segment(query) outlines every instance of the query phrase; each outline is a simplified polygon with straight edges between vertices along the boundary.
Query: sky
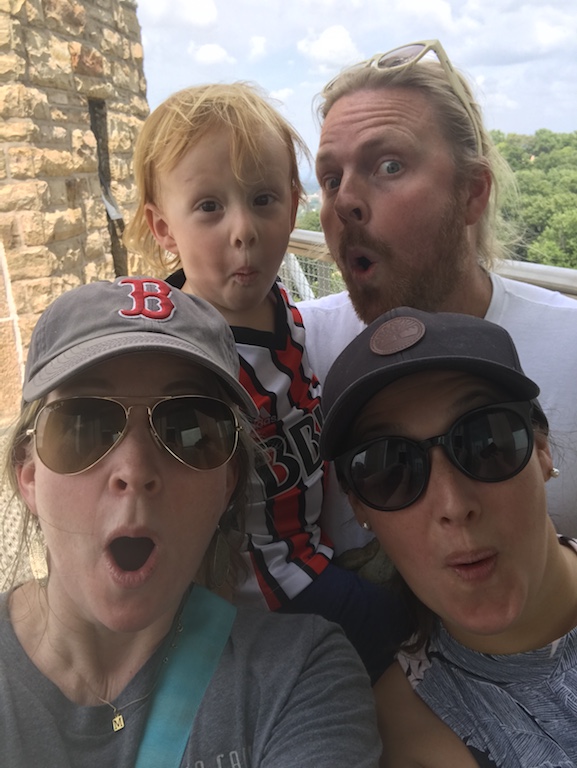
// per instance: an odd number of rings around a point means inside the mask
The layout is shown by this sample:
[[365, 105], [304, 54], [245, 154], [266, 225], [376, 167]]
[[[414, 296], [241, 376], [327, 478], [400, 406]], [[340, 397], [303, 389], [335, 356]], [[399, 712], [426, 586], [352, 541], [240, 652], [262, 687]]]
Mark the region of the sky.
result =
[[577, 131], [577, 4], [576, 0], [312, 0], [137, 0], [137, 14], [141, 25], [148, 104], [152, 110], [174, 91], [194, 84], [243, 80], [259, 84], [303, 137], [313, 154], [317, 150], [320, 131], [313, 100], [325, 83], [346, 66], [413, 41], [438, 38], [455, 67], [467, 75], [482, 108], [488, 128], [511, 133], [531, 134], [542, 127], [557, 132]]

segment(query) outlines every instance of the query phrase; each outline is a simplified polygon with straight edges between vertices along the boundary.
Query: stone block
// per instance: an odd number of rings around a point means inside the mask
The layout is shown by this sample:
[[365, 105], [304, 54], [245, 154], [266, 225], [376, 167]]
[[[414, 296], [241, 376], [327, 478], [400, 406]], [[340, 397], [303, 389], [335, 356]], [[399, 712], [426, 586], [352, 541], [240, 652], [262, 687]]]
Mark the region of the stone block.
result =
[[136, 41], [141, 41], [141, 31], [135, 7], [131, 7], [124, 3], [119, 5], [115, 11], [115, 15], [117, 26], [120, 32]]
[[134, 136], [131, 125], [125, 116], [115, 117], [109, 118], [108, 125], [108, 149], [111, 154], [132, 152], [134, 145]]
[[18, 227], [20, 235], [20, 240], [25, 247], [44, 246], [47, 240], [45, 228], [46, 214], [39, 211], [22, 211], [16, 214]]
[[0, 57], [0, 79], [18, 79], [24, 76], [26, 69], [26, 62], [23, 56], [20, 56], [14, 52], [10, 52], [8, 53], [3, 53]]
[[86, 76], [76, 76], [74, 79], [75, 87], [78, 93], [82, 94], [88, 98], [108, 100], [114, 96], [115, 89], [114, 85], [106, 80], [103, 80]]
[[101, 196], [89, 198], [86, 198], [84, 206], [86, 221], [86, 226], [88, 230], [101, 229], [107, 229], [107, 221], [106, 210], [103, 202]]
[[28, 29], [26, 36], [26, 43], [29, 61], [29, 73], [30, 81], [34, 84], [65, 90], [73, 90], [72, 68], [68, 43], [50, 35], [47, 31], [40, 32]]
[[90, 261], [85, 265], [84, 276], [84, 283], [100, 280], [107, 280], [111, 281], [115, 279], [113, 260], [110, 253], [104, 253], [101, 259], [95, 261]]
[[104, 70], [103, 58], [100, 52], [94, 48], [83, 43], [75, 41], [69, 44], [72, 68], [73, 72], [78, 75], [85, 75], [93, 77], [102, 77]]
[[0, 86], [0, 118], [7, 120], [11, 118], [28, 118], [45, 119], [49, 118], [50, 114], [47, 97], [44, 93], [34, 88], [28, 88], [24, 85], [20, 83], [13, 83], [9, 85]]
[[37, 177], [39, 160], [38, 155], [41, 153], [33, 147], [20, 146], [18, 147], [9, 147], [7, 151], [9, 172], [13, 179], [32, 179]]
[[98, 156], [96, 139], [92, 131], [73, 130], [71, 135], [72, 151], [72, 168], [75, 172], [90, 173], [96, 173], [98, 170]]
[[116, 31], [108, 28], [100, 29], [96, 28], [95, 33], [98, 37], [102, 53], [106, 55], [111, 55], [120, 58], [125, 58], [123, 45], [124, 41], [120, 34]]
[[5, 52], [14, 48], [14, 42], [12, 30], [13, 22], [9, 16], [0, 16], [0, 51]]
[[[24, 3], [25, 9], [25, 19], [29, 24], [44, 25], [44, 14], [42, 0], [28, 0]], [[19, 4], [22, 0], [18, 0]]]
[[73, 166], [72, 156], [69, 151], [54, 149], [46, 149], [42, 151], [38, 160], [38, 174], [42, 176], [65, 176], [69, 174]]
[[0, 212], [23, 210], [42, 210], [47, 205], [47, 197], [48, 187], [47, 182], [40, 180], [22, 182], [0, 186]]
[[53, 192], [59, 191], [59, 203], [60, 207], [77, 208], [84, 206], [86, 200], [90, 195], [90, 186], [89, 179], [85, 177], [70, 176], [65, 179], [58, 180], [56, 189]]
[[0, 7], [1, 10], [4, 10], [14, 16], [18, 15], [25, 4], [25, 0], [3, 0], [2, 4]]
[[110, 162], [111, 176], [114, 181], [125, 181], [132, 176], [131, 168], [131, 164], [128, 157], [124, 158], [118, 155], [111, 157]]
[[97, 262], [103, 259], [107, 253], [111, 252], [111, 246], [110, 239], [106, 225], [104, 227], [98, 230], [88, 233], [85, 243], [85, 251], [87, 262]]
[[96, 21], [100, 29], [109, 28], [116, 28], [115, 17], [112, 11], [112, 3], [109, 2], [90, 3], [87, 8], [93, 21]]
[[19, 247], [20, 243], [17, 220], [17, 216], [12, 212], [8, 213], [0, 213], [0, 242], [6, 251]]
[[30, 119], [12, 119], [0, 121], [0, 142], [27, 142], [32, 143], [38, 140], [40, 132], [38, 126]]
[[[12, 281], [14, 297], [16, 302], [18, 315], [25, 313], [25, 304], [24, 283], [29, 279], [37, 279], [50, 275], [56, 269], [56, 261], [47, 247], [35, 247], [21, 248], [14, 251], [7, 251], [6, 255], [9, 266], [9, 271]], [[19, 293], [15, 293], [18, 285]]]
[[59, 33], [65, 32], [74, 37], [79, 37], [83, 34], [86, 22], [86, 12], [84, 6], [80, 3], [73, 0], [43, 0], [45, 19], [47, 28]]
[[45, 213], [45, 220], [46, 242], [51, 243], [55, 241], [62, 241], [71, 239], [77, 237], [85, 232], [86, 224], [81, 208]]
[[143, 48], [140, 42], [131, 44], [131, 55], [134, 60], [140, 65], [144, 58]]
[[69, 145], [69, 137], [68, 130], [63, 126], [52, 123], [47, 124], [41, 124], [38, 128], [38, 144], [45, 147], [52, 145], [56, 145], [61, 147]]
[[128, 64], [122, 61], [113, 62], [112, 71], [113, 81], [117, 89], [122, 91], [127, 90], [133, 92], [137, 92], [139, 78], [138, 73]]

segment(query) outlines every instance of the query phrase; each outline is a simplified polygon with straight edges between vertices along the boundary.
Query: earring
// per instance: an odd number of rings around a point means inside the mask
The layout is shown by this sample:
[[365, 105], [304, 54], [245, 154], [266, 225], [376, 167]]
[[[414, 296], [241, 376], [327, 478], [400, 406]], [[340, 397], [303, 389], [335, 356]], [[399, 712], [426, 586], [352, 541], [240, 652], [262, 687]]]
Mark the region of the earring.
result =
[[554, 467], [552, 467], [549, 474], [551, 478], [555, 478], [559, 477], [560, 473], [560, 471], [558, 468]]
[[372, 530], [371, 526], [369, 522], [365, 520], [361, 523], [361, 527], [365, 530], [367, 531], [371, 531]]

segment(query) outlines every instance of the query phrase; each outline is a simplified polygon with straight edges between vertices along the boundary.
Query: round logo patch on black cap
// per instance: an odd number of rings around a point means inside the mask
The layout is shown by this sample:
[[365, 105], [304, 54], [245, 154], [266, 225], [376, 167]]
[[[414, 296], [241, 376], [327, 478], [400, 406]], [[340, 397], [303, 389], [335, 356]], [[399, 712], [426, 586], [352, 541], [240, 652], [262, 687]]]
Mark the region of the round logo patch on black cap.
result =
[[371, 337], [369, 346], [373, 353], [384, 356], [395, 354], [414, 345], [422, 338], [425, 333], [425, 326], [420, 320], [409, 317], [397, 317], [387, 321], [377, 328]]

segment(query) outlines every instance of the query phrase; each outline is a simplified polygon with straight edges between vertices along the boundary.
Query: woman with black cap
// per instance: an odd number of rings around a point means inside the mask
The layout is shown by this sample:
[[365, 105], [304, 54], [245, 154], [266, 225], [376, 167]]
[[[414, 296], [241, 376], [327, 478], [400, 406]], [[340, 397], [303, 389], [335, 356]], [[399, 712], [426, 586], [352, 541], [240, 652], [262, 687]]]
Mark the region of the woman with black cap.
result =
[[415, 612], [415, 633], [375, 688], [385, 752], [383, 765], [437, 767], [497, 766], [501, 768], [570, 767], [577, 763], [577, 543], [557, 536], [547, 510], [545, 483], [558, 475], [549, 451], [547, 421], [537, 401], [538, 386], [523, 374], [511, 337], [503, 328], [472, 316], [399, 308], [379, 317], [346, 348], [330, 370], [324, 389], [325, 422], [321, 445], [324, 458], [335, 460], [338, 475], [362, 526], [372, 529], [397, 570]]

